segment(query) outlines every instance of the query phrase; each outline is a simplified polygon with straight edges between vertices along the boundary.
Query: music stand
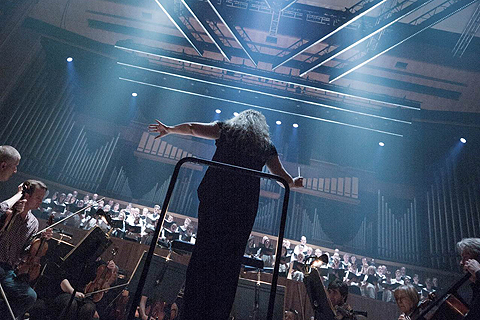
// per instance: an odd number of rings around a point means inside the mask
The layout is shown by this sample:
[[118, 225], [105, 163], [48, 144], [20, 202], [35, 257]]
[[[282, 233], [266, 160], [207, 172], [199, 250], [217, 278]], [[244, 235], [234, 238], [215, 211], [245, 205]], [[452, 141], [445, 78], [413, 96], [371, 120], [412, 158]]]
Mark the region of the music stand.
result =
[[[155, 300], [172, 304], [176, 298], [185, 281], [187, 266], [167, 258], [154, 254], [151, 262], [151, 266], [147, 275], [146, 285], [144, 287], [142, 291], [142, 295], [152, 298], [155, 298]], [[142, 257], [137, 264], [129, 282], [129, 286], [130, 292], [134, 287], [136, 290], [146, 259], [147, 251], [144, 251]]]

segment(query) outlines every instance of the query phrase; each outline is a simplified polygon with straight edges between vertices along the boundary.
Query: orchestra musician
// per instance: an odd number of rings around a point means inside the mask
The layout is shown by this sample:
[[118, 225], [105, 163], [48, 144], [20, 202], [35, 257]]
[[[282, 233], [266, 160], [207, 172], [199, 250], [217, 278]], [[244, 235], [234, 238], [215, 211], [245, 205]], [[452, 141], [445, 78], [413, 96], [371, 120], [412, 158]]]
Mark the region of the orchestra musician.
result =
[[[182, 319], [195, 320], [211, 319], [222, 320], [228, 319], [234, 301], [243, 254], [256, 217], [260, 187], [260, 179], [209, 167], [197, 191], [200, 202], [198, 210], [198, 225], [196, 243], [187, 271], [184, 299], [184, 309], [181, 313]], [[216, 150], [212, 160], [261, 171], [265, 163], [271, 172], [284, 178], [291, 187], [303, 187], [303, 178], [297, 177], [293, 179], [283, 167], [273, 144], [270, 139], [265, 117], [259, 112], [252, 110], [245, 110], [226, 122], [200, 123], [185, 123], [174, 126], [167, 126], [159, 121], [149, 127], [150, 131], [159, 133], [157, 138], [170, 134], [189, 135], [207, 139], [216, 140]], [[219, 244], [227, 248], [222, 259], [218, 259], [218, 248]]]
[[[118, 268], [113, 260], [106, 262], [98, 259], [94, 263], [90, 263], [86, 267], [82, 277], [78, 279], [78, 275], [69, 275], [66, 270], [59, 271], [58, 279], [61, 280], [59, 284], [56, 282], [57, 289], [59, 294], [55, 297], [51, 307], [51, 319], [58, 319], [59, 315], [63, 315], [65, 320], [90, 320], [100, 318], [96, 309], [96, 305], [102, 298], [101, 293], [99, 296], [93, 295], [89, 295], [90, 291], [95, 291], [110, 287], [116, 282], [118, 275]], [[66, 310], [75, 287], [75, 298], [72, 302], [71, 306]]]
[[480, 246], [480, 238], [465, 238], [457, 243], [457, 249], [460, 254], [461, 258], [460, 264], [463, 269], [471, 274], [470, 280], [471, 284], [472, 295], [469, 306], [469, 311], [464, 320], [475, 320], [480, 319]]
[[402, 285], [397, 288], [393, 293], [394, 293], [395, 300], [401, 312], [400, 316], [399, 316], [398, 320], [409, 320], [414, 319], [418, 316], [420, 312], [420, 308], [418, 308], [420, 301], [420, 297], [416, 289], [413, 285], [410, 284], [406, 285]]
[[[39, 223], [36, 217], [32, 214], [32, 210], [38, 209], [47, 190], [47, 186], [43, 182], [36, 180], [28, 180], [19, 186], [17, 194], [2, 203], [0, 211], [0, 282], [14, 313], [17, 317], [21, 316], [35, 303], [37, 296], [34, 290], [30, 287], [28, 275], [16, 274], [16, 268], [21, 262], [26, 253], [25, 247], [28, 247], [34, 234], [38, 233]], [[0, 313], [3, 317], [9, 314], [8, 308], [3, 298], [0, 302]], [[48, 240], [52, 235], [52, 230], [48, 229], [41, 236]], [[13, 207], [10, 206], [14, 203]]]
[[0, 148], [0, 181], [7, 181], [11, 176], [17, 172], [17, 167], [21, 159], [20, 153], [13, 147], [6, 145], [2, 145]]

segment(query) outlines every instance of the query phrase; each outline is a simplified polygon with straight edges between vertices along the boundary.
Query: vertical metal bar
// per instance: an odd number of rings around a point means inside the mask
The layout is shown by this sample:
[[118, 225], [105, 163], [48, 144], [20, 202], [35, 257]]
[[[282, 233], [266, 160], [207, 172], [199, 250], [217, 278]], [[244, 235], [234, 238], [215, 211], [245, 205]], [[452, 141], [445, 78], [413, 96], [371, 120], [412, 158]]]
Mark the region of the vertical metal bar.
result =
[[392, 219], [391, 215], [387, 212], [385, 212], [387, 229], [386, 237], [387, 245], [386, 257], [390, 259], [392, 259], [392, 240], [393, 236], [392, 229]]
[[400, 221], [401, 223], [401, 249], [402, 257], [401, 255], [402, 260], [406, 260], [406, 238], [405, 219], [405, 215], [403, 212], [403, 214]]
[[440, 194], [438, 182], [438, 177], [436, 177], [435, 182], [436, 200], [438, 211], [437, 209], [436, 213], [438, 216], [439, 226], [439, 230], [441, 247], [442, 265], [446, 265], [446, 258], [447, 250], [445, 244], [444, 236], [443, 233], [444, 229], [443, 216], [441, 208]]
[[99, 186], [100, 185], [105, 173], [107, 168], [115, 149], [120, 136], [120, 134], [118, 134], [114, 141], [109, 153], [108, 157], [105, 162], [102, 169], [101, 174], [98, 180], [97, 181], [97, 190]]
[[97, 158], [99, 151], [99, 149], [96, 149], [94, 153], [89, 155], [89, 156], [85, 164], [79, 173], [78, 181], [80, 189], [86, 189], [86, 187], [88, 183], [86, 179], [86, 178], [93, 167], [92, 165], [93, 161]]
[[46, 96], [44, 94], [46, 90], [46, 85], [43, 85], [41, 91], [38, 96], [34, 97], [34, 102], [30, 105], [25, 108], [26, 114], [22, 114], [22, 116], [15, 123], [12, 128], [11, 133], [7, 136], [6, 140], [10, 140], [12, 145], [14, 145], [20, 149], [19, 144], [17, 141], [20, 134], [20, 138], [25, 135], [25, 131], [33, 128], [29, 124], [38, 117], [32, 117], [29, 111], [34, 110], [35, 114], [41, 112], [41, 108], [36, 108], [37, 101], [42, 99]]
[[78, 186], [78, 173], [85, 165], [86, 159], [90, 156], [91, 152], [89, 150], [87, 141], [86, 141], [84, 146], [80, 153], [76, 162], [72, 167], [72, 169], [68, 179], [68, 184], [75, 186]]
[[71, 185], [75, 183], [77, 179], [77, 173], [79, 170], [84, 164], [84, 162], [86, 158], [89, 153], [88, 149], [88, 145], [86, 139], [82, 149], [79, 154], [76, 160], [72, 165], [72, 167], [66, 183]]
[[[394, 219], [394, 260], [398, 261], [399, 259], [399, 247], [398, 243], [399, 237], [398, 239], [399, 234], [398, 227], [398, 222], [395, 216]], [[390, 209], [389, 210], [390, 212]]]
[[[414, 209], [413, 202], [414, 201], [410, 202], [410, 206], [409, 225], [411, 237], [410, 245], [411, 259], [412, 261], [416, 261], [416, 253], [415, 246], [417, 235], [416, 237], [414, 222]], [[415, 200], [415, 199], [416, 198], [412, 199]]]
[[34, 114], [29, 114], [27, 122], [16, 134], [20, 133], [19, 141], [14, 144], [20, 148], [18, 149], [23, 149], [24, 145], [28, 145], [28, 144], [32, 139], [32, 135], [35, 139], [35, 133], [46, 124], [41, 120], [45, 117], [44, 116], [45, 107], [47, 104], [50, 92], [47, 88], [42, 94], [39, 100], [33, 105], [31, 110], [34, 110]]
[[107, 147], [108, 142], [106, 145], [102, 145], [98, 151], [98, 153], [95, 158], [90, 167], [88, 174], [85, 179], [86, 183], [85, 185], [87, 189], [92, 191], [92, 193], [94, 189], [93, 184], [94, 179], [95, 181], [95, 176], [103, 156], [105, 154]]
[[427, 196], [427, 213], [428, 217], [429, 233], [429, 239], [430, 251], [429, 255], [430, 255], [431, 266], [434, 267], [438, 267], [434, 262], [434, 254], [435, 256], [434, 245], [435, 241], [434, 236], [434, 232], [431, 230], [434, 230], [431, 205], [430, 200], [431, 202], [429, 190], [426, 194]]
[[382, 255], [382, 234], [381, 230], [382, 226], [381, 219], [383, 209], [381, 205], [383, 198], [380, 194], [380, 190], [377, 190], [377, 220], [377, 246], [379, 247], [380, 255], [381, 257]]
[[30, 109], [36, 100], [38, 100], [42, 93], [46, 88], [46, 81], [44, 81], [46, 75], [42, 75], [42, 77], [37, 85], [36, 83], [32, 90], [27, 93], [27, 100], [22, 100], [22, 104], [16, 107], [22, 112], [17, 116], [10, 118], [15, 121], [11, 127], [10, 125], [10, 120], [7, 125], [2, 132], [2, 137], [5, 132], [5, 130], [9, 129], [8, 134], [4, 139], [5, 142], [9, 141], [11, 135], [15, 133], [21, 128], [20, 123], [26, 121], [26, 117], [25, 113], [29, 114], [27, 113], [32, 109]]
[[47, 148], [51, 150], [50, 142], [54, 139], [58, 138], [59, 135], [54, 134], [60, 126], [61, 127], [65, 122], [65, 119], [62, 118], [58, 119], [60, 112], [57, 110], [64, 110], [67, 118], [69, 113], [65, 112], [68, 110], [64, 106], [67, 101], [68, 97], [69, 90], [66, 90], [66, 86], [63, 86], [64, 89], [61, 94], [57, 97], [57, 101], [53, 104], [54, 108], [52, 107], [53, 112], [52, 113], [47, 121], [49, 122], [49, 125], [43, 133], [41, 141], [37, 145], [39, 146], [33, 156], [40, 159], [44, 157], [45, 151]]
[[102, 170], [104, 164], [114, 143], [114, 138], [112, 138], [105, 146], [104, 152], [96, 169], [96, 173], [95, 174], [90, 181], [92, 185], [91, 189], [95, 190], [99, 189], [98, 188], [97, 182]]
[[436, 213], [435, 194], [434, 186], [432, 183], [431, 188], [431, 192], [432, 198], [431, 196], [432, 204], [432, 213], [434, 228], [435, 242], [435, 256], [437, 261], [437, 265], [438, 267], [441, 265], [440, 260], [441, 248], [440, 241], [440, 237], [438, 233], [438, 218]]
[[440, 181], [442, 188], [441, 196], [442, 200], [444, 217], [445, 217], [445, 227], [447, 255], [446, 257], [451, 270], [452, 268], [453, 270], [454, 262], [452, 259], [455, 259], [455, 254], [452, 249], [453, 245], [451, 235], [451, 223], [449, 218], [450, 214], [449, 215], [446, 199], [445, 179], [444, 175], [445, 175], [443, 170], [441, 170], [440, 173]]
[[95, 162], [94, 163], [93, 169], [89, 176], [88, 177], [88, 189], [94, 190], [94, 182], [97, 175], [98, 174], [100, 165], [106, 153], [106, 151], [110, 143], [111, 142], [107, 142], [105, 145], [101, 146], [99, 154]]
[[455, 213], [454, 200], [452, 190], [453, 185], [452, 180], [452, 173], [449, 167], [450, 162], [447, 158], [446, 161], [446, 185], [448, 190], [449, 204], [450, 204], [449, 208], [452, 221], [453, 240], [452, 244], [457, 242], [460, 240], [458, 236], [458, 232], [457, 232], [460, 227], [460, 221], [458, 221], [458, 217]]
[[[18, 121], [21, 117], [21, 115], [17, 115], [17, 112], [23, 112], [28, 108], [24, 105], [29, 105], [25, 103], [27, 98], [31, 98], [35, 95], [31, 92], [38, 89], [37, 83], [42, 84], [46, 82], [38, 80], [40, 76], [45, 77], [45, 66], [43, 66], [41, 70], [35, 74], [34, 78], [29, 83], [28, 87], [24, 90], [22, 90], [23, 94], [20, 100], [17, 104], [14, 112], [8, 121], [4, 126], [0, 134], [0, 138], [3, 142], [7, 140], [3, 138], [3, 136], [8, 127], [9, 128], [11, 121], [15, 119]], [[24, 78], [22, 82], [26, 79]]]
[[74, 115], [72, 112], [69, 122], [68, 121], [69, 127], [66, 135], [63, 136], [62, 140], [58, 143], [56, 147], [51, 149], [53, 150], [50, 157], [48, 158], [50, 159], [47, 164], [48, 170], [47, 174], [49, 175], [53, 172], [51, 172], [55, 166], [56, 163], [59, 155], [63, 149], [66, 142], [71, 133], [71, 132], [75, 125], [75, 123], [73, 120]]
[[[46, 126], [45, 125], [39, 133], [40, 134], [36, 134], [34, 139], [32, 145], [36, 146], [36, 150], [32, 154], [33, 157], [38, 159], [39, 151], [41, 150], [46, 139], [51, 136], [51, 130], [53, 126], [58, 127], [60, 123], [63, 118], [67, 113], [67, 108], [62, 108], [62, 104], [59, 105], [59, 102], [63, 101], [63, 102], [67, 99], [66, 86], [63, 84], [61, 93], [57, 95], [56, 100], [51, 104], [47, 104], [50, 106], [45, 110], [50, 110], [44, 121]], [[57, 118], [60, 116], [60, 119]]]
[[451, 165], [452, 163], [452, 168], [453, 186], [455, 190], [456, 208], [456, 210], [458, 218], [460, 230], [460, 238], [462, 239], [466, 237], [467, 231], [466, 221], [462, 216], [460, 191], [457, 177], [456, 168], [456, 167], [452, 160]]
[[72, 147], [62, 168], [59, 173], [58, 178], [60, 178], [60, 177], [64, 171], [68, 163], [73, 159], [74, 155], [78, 149], [78, 147], [80, 144], [82, 134], [84, 134], [84, 130], [85, 126], [82, 126]]
[[474, 235], [473, 233], [474, 238], [479, 236], [478, 226], [478, 222], [472, 199], [471, 186], [467, 185], [467, 190], [469, 207], [472, 218], [472, 223]]
[[123, 169], [123, 166], [122, 166], [119, 171], [113, 187], [113, 190], [117, 190], [118, 182], [119, 184], [119, 179], [121, 178], [121, 174]]
[[65, 170], [63, 174], [63, 181], [65, 182], [69, 179], [70, 175], [73, 170], [75, 164], [78, 163], [81, 153], [82, 153], [85, 146], [86, 142], [85, 132], [83, 132], [81, 137], [80, 140], [79, 144], [72, 157], [68, 162]]
[[46, 165], [48, 172], [52, 168], [59, 154], [62, 150], [64, 145], [70, 134], [73, 128], [75, 122], [73, 120], [74, 116], [73, 109], [70, 109], [67, 120], [63, 122], [62, 127], [59, 127], [59, 132], [53, 132], [50, 136], [58, 136], [58, 139], [51, 139], [51, 143], [46, 146], [46, 152], [43, 156], [45, 160]]
[[406, 241], [405, 239], [406, 244], [405, 249], [406, 255], [406, 259], [409, 261], [411, 261], [411, 253], [412, 255], [411, 246], [411, 237], [412, 237], [410, 225], [410, 208], [407, 208], [407, 211], [404, 217], [405, 221], [404, 223], [405, 225], [405, 233]]

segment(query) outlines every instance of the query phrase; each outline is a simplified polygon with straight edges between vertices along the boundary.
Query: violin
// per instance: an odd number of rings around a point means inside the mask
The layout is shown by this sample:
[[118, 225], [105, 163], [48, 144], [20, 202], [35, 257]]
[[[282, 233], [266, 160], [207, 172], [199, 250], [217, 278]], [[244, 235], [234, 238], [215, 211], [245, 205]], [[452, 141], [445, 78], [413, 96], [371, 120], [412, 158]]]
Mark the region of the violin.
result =
[[113, 256], [117, 254], [117, 249], [112, 250], [112, 257], [107, 264], [103, 264], [98, 267], [96, 271], [96, 275], [95, 279], [89, 282], [86, 286], [84, 292], [87, 296], [90, 293], [94, 293], [92, 296], [92, 301], [96, 303], [100, 301], [103, 297], [105, 293], [109, 289], [111, 284], [117, 279], [118, 273], [118, 267], [110, 268], [108, 266], [113, 260]]
[[[17, 268], [17, 274], [28, 274], [29, 278], [29, 282], [33, 282], [39, 277], [41, 268], [41, 258], [47, 253], [48, 249], [48, 244], [45, 238], [41, 237], [34, 240], [30, 245], [29, 254], [26, 259], [21, 262]], [[49, 226], [53, 224], [54, 216], [52, 213], [49, 217], [47, 224]]]

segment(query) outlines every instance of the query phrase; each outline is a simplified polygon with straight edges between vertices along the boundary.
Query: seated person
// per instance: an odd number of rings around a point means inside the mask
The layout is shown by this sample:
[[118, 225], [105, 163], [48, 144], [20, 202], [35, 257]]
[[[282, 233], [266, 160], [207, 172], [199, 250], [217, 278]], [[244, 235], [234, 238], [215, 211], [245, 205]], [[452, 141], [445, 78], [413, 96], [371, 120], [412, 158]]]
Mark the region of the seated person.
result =
[[272, 267], [274, 262], [273, 255], [274, 257], [275, 250], [268, 236], [264, 236], [262, 239], [262, 242], [258, 251], [256, 257], [262, 259], [264, 263], [264, 267]]
[[401, 312], [401, 314], [397, 320], [402, 320], [415, 319], [419, 314], [421, 309], [417, 308], [419, 303], [420, 299], [416, 289], [413, 285], [400, 285], [394, 292], [395, 300]]
[[[99, 318], [99, 312], [97, 312], [98, 304], [108, 292], [108, 290], [98, 295], [92, 295], [86, 293], [87, 289], [91, 292], [99, 290], [99, 286], [90, 288], [87, 285], [97, 277], [97, 271], [100, 266], [105, 265], [105, 279], [104, 283], [112, 287], [117, 280], [118, 268], [112, 260], [106, 263], [98, 259], [96, 261], [87, 265], [82, 278], [78, 279], [78, 275], [76, 271], [69, 273], [66, 270], [56, 269], [56, 272], [51, 272], [50, 277], [49, 288], [46, 289], [50, 295], [42, 297], [45, 300], [47, 308], [44, 312], [50, 315], [50, 319], [75, 320], [90, 320]], [[30, 320], [44, 320], [44, 317], [39, 317], [38, 309], [30, 315]], [[75, 287], [76, 291], [71, 304], [70, 303], [71, 297]]]

